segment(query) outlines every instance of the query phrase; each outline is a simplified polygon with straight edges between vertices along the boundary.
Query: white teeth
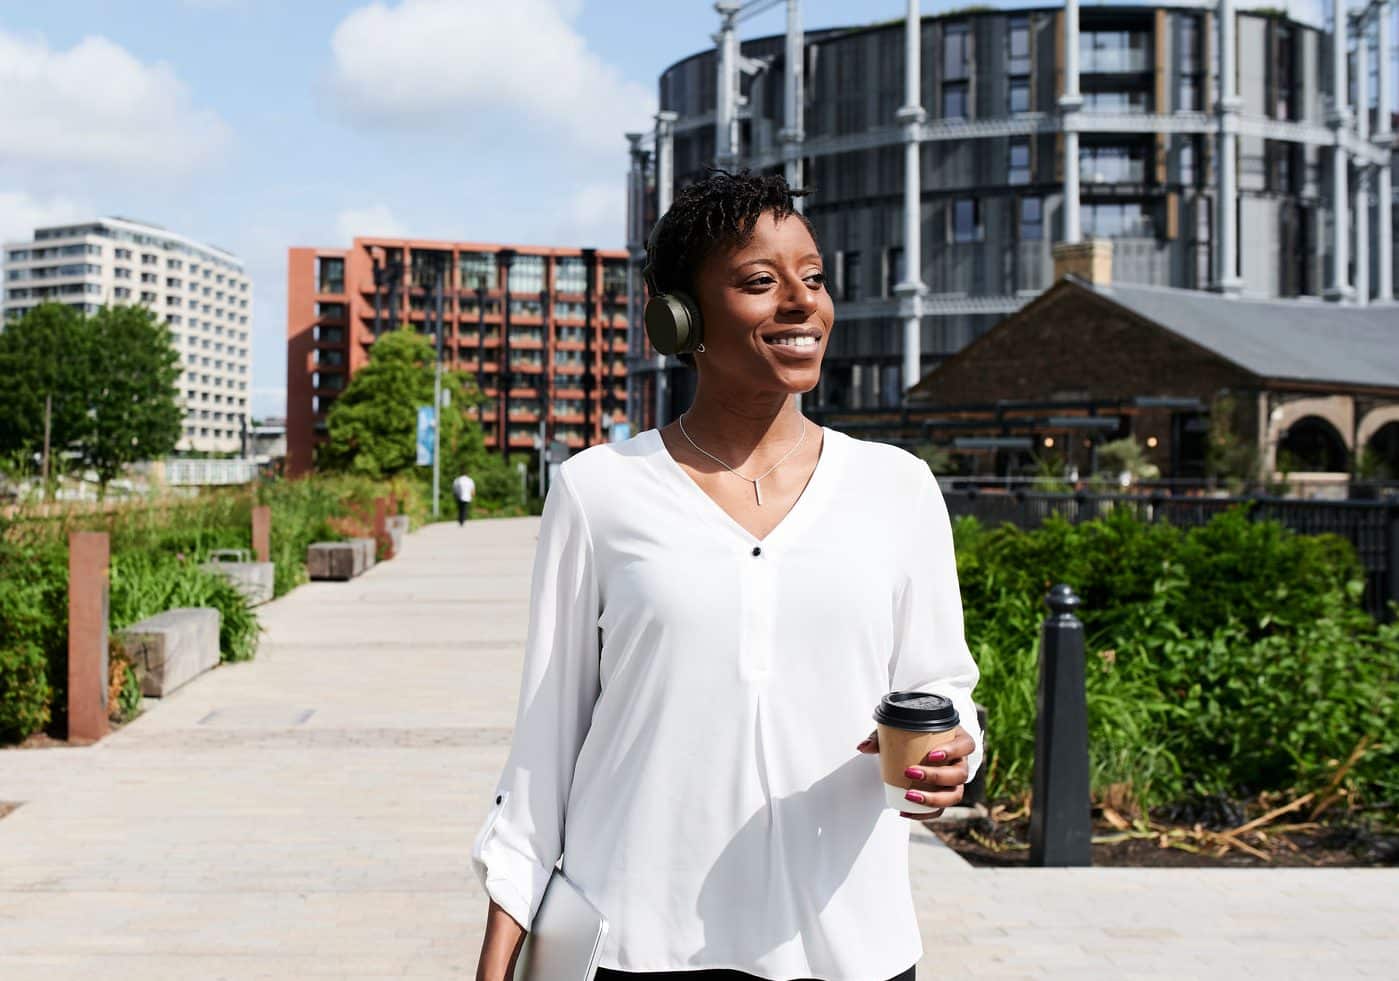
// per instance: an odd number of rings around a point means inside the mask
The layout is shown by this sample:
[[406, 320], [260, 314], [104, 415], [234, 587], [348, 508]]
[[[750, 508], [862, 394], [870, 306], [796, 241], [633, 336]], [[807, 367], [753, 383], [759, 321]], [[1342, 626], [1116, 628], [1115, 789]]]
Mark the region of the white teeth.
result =
[[801, 336], [797, 337], [779, 338], [769, 342], [776, 345], [793, 347], [798, 348], [809, 348], [817, 346], [817, 339], [809, 336]]

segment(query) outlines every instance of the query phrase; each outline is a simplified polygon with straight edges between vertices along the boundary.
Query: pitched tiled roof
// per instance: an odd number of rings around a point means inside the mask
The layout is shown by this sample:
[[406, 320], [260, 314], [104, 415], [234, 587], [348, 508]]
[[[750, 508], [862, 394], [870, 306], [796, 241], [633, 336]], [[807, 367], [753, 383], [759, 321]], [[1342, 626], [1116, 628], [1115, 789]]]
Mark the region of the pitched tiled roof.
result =
[[1262, 300], [1230, 298], [1215, 293], [1171, 288], [1117, 284], [1102, 286], [1075, 283], [1238, 365], [1261, 378], [1334, 383], [1355, 386], [1399, 387], [1399, 304], [1345, 305], [1310, 299]]

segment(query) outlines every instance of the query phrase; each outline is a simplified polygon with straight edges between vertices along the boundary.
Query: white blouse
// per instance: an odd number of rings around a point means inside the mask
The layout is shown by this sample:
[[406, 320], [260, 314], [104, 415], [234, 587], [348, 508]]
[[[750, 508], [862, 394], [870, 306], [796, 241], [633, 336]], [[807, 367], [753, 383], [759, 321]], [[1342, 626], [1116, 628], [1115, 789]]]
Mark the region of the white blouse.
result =
[[766, 539], [755, 539], [713, 502], [671, 457], [656, 429], [584, 452], [564, 464], [546, 503], [534, 565], [529, 630], [512, 748], [491, 810], [473, 846], [473, 864], [491, 898], [528, 930], [556, 862], [611, 922], [600, 964], [628, 972], [736, 969], [766, 978], [883, 981], [917, 963], [923, 953], [907, 874], [908, 820], [886, 808], [877, 759], [854, 748], [873, 730], [872, 711], [888, 690], [935, 690], [952, 698], [979, 747], [969, 762], [974, 772], [982, 752], [971, 695], [978, 673], [966, 647], [948, 512], [926, 464], [901, 450], [825, 430], [820, 460], [796, 505]]

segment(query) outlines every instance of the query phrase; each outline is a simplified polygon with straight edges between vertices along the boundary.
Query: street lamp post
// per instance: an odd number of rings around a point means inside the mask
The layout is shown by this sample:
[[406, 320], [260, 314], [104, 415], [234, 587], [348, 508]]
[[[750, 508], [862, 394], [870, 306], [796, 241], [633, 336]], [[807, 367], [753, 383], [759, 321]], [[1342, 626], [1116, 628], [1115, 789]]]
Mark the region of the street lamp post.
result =
[[444, 312], [443, 289], [444, 273], [440, 253], [431, 267], [431, 276], [433, 281], [434, 301], [436, 320], [436, 358], [434, 382], [433, 438], [432, 511], [434, 519], [439, 517], [440, 509], [441, 437]]

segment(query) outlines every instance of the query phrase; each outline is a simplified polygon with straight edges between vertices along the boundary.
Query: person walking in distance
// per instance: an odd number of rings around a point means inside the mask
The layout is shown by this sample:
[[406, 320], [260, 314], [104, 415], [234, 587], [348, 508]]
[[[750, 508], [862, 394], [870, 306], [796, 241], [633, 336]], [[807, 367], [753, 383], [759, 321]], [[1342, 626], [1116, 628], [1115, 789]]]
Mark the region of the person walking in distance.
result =
[[470, 505], [475, 493], [475, 483], [467, 473], [463, 473], [453, 481], [452, 490], [457, 503], [458, 519], [459, 527], [469, 518]]

